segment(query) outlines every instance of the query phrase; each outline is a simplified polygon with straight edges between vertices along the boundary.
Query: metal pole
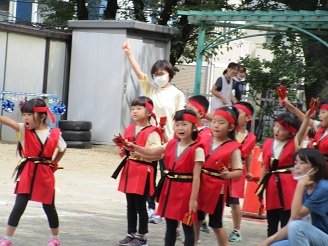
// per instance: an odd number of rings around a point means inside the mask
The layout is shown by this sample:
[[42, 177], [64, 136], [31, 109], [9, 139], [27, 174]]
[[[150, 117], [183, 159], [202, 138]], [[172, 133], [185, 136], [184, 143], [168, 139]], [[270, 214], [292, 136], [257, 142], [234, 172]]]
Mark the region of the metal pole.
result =
[[196, 73], [194, 89], [194, 95], [196, 95], [200, 94], [200, 90], [202, 73], [202, 60], [205, 37], [205, 26], [206, 26], [204, 21], [203, 20], [200, 24], [199, 31], [197, 48], [196, 67]]

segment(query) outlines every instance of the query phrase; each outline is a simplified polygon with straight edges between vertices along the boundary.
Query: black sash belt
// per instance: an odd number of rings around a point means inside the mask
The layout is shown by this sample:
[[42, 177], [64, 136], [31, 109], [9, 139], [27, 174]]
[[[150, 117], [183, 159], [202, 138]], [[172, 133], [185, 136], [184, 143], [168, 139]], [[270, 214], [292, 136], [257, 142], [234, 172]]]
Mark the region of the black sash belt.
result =
[[259, 199], [262, 203], [264, 192], [268, 184], [269, 178], [270, 180], [271, 175], [275, 174], [275, 180], [277, 184], [278, 193], [280, 200], [281, 205], [284, 209], [285, 206], [283, 196], [282, 188], [280, 178], [280, 174], [287, 174], [291, 173], [291, 171], [294, 165], [288, 165], [290, 166], [286, 166], [272, 170], [265, 175], [258, 187], [255, 193], [259, 198]]
[[165, 178], [167, 178], [171, 180], [171, 181], [180, 182], [192, 182], [193, 178], [193, 173], [182, 173], [172, 172], [169, 170], [164, 170], [164, 176], [162, 176], [156, 188], [154, 196], [155, 200], [158, 201], [164, 184]]
[[119, 165], [114, 172], [111, 177], [115, 179], [116, 179], [123, 168], [125, 166], [127, 159], [130, 159], [134, 161], [132, 162], [136, 162], [138, 163], [152, 166], [152, 162], [143, 161], [136, 159], [126, 156]]
[[193, 177], [193, 173], [184, 173], [172, 172], [169, 170], [164, 170], [165, 177], [166, 177], [172, 180], [172, 181], [181, 182], [192, 182]]
[[207, 168], [202, 168], [201, 170], [204, 174], [220, 179], [225, 180], [221, 177], [221, 173], [216, 170]]
[[25, 158], [21, 159], [15, 168], [12, 175], [13, 178], [16, 172], [17, 172], [15, 179], [16, 182], [17, 180], [24, 168], [28, 160], [29, 161], [33, 162], [36, 164], [41, 164], [46, 165], [52, 167], [53, 167], [53, 165], [51, 161], [53, 159], [50, 157], [23, 157]]

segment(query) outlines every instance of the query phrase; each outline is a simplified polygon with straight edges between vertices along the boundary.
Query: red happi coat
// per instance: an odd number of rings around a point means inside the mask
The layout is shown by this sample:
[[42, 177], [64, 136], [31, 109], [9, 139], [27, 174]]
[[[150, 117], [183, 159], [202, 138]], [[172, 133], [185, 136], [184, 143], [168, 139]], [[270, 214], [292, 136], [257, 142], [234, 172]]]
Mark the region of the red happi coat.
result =
[[[121, 174], [118, 190], [124, 193], [144, 195], [147, 181], [148, 178], [150, 178], [149, 186], [149, 194], [153, 196], [154, 190], [154, 170], [151, 164], [146, 162], [129, 159], [127, 159]], [[126, 129], [124, 133], [124, 138], [130, 142], [134, 142], [136, 145], [144, 147], [146, 144], [147, 139], [149, 134], [155, 131], [160, 135], [161, 134], [158, 128], [154, 126], [150, 126], [143, 128], [135, 137], [135, 131], [136, 125], [131, 123]]]
[[[243, 174], [240, 178], [236, 179], [231, 179], [229, 189], [229, 193], [231, 197], [236, 198], [243, 198], [244, 196], [245, 185], [246, 173], [246, 168], [244, 164], [243, 167]], [[242, 144], [241, 151], [241, 156], [243, 160], [247, 158], [251, 153], [253, 149], [256, 142], [256, 137], [253, 133], [249, 132], [248, 133], [246, 137], [241, 144]]]
[[[322, 153], [325, 157], [327, 161], [328, 159], [328, 135], [327, 135], [321, 139], [320, 139], [323, 134], [324, 134], [327, 129], [328, 128], [321, 127], [316, 133], [314, 137], [314, 142], [316, 143], [317, 147], [321, 154]], [[313, 141], [312, 144], [313, 146]]]
[[[51, 204], [53, 200], [54, 196], [54, 190], [55, 186], [54, 173], [52, 167], [42, 164], [36, 164], [31, 161], [27, 161], [20, 174], [19, 179], [16, 186], [15, 193], [18, 194], [30, 194], [30, 200], [40, 202], [46, 204]], [[44, 145], [42, 144], [34, 130], [28, 130], [25, 126], [25, 130], [24, 145], [22, 151], [23, 156], [32, 158], [41, 157], [51, 159], [57, 147], [60, 135], [60, 128], [52, 128], [48, 137], [46, 140]]]
[[[290, 210], [292, 201], [296, 187], [297, 181], [293, 179], [293, 175], [289, 172], [290, 173], [279, 173], [271, 174], [267, 184], [266, 191], [266, 208], [267, 210], [283, 208], [285, 210]], [[272, 152], [273, 148], [274, 138], [268, 138], [263, 145], [262, 151], [263, 163], [267, 171], [269, 172], [273, 170], [282, 169], [293, 166], [293, 156], [295, 152], [295, 141], [293, 137], [284, 147], [281, 153], [280, 157], [275, 157], [279, 159], [278, 161], [277, 168], [270, 167], [270, 159], [274, 156]], [[281, 191], [279, 195], [279, 190]]]
[[[217, 177], [211, 176], [207, 174], [202, 171], [201, 176], [201, 180], [200, 189], [198, 195], [198, 209], [210, 214], [213, 214], [218, 202], [221, 192], [223, 184], [224, 186], [224, 195], [223, 204], [226, 199], [226, 192], [228, 188], [229, 184], [229, 179], [221, 179]], [[209, 136], [201, 140], [204, 145], [205, 154], [206, 158], [205, 163], [202, 168], [208, 170], [218, 171], [218, 166], [221, 167], [224, 165], [227, 169], [229, 168], [230, 158], [232, 154], [236, 149], [241, 148], [241, 144], [236, 141], [228, 141], [219, 146], [212, 151], [213, 136]]]
[[205, 136], [212, 136], [212, 129], [208, 127], [203, 127], [205, 128], [200, 128], [202, 129], [198, 130], [198, 136], [201, 138]]
[[[160, 196], [158, 205], [157, 214], [163, 217], [175, 220], [183, 220], [185, 214], [189, 212], [189, 204], [192, 188], [192, 179], [187, 182], [175, 181], [174, 179], [170, 179], [166, 177], [163, 186]], [[165, 169], [170, 171], [174, 173], [181, 173], [187, 175], [193, 175], [193, 172], [195, 164], [195, 152], [197, 147], [202, 147], [202, 144], [196, 142], [188, 147], [182, 152], [180, 156], [177, 156], [177, 151], [179, 140], [175, 139], [171, 139], [167, 144], [164, 156]]]

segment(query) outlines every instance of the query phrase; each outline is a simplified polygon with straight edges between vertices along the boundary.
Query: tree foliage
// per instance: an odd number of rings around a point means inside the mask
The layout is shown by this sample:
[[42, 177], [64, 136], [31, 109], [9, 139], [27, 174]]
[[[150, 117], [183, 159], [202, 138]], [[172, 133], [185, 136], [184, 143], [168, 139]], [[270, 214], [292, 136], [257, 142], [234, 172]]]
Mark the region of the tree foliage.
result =
[[[187, 17], [177, 15], [177, 10], [280, 10], [284, 9], [297, 10], [315, 10], [319, 9], [328, 10], [328, 0], [283, 0], [277, 1], [261, 0], [257, 1], [251, 0], [242, 0], [239, 6], [232, 5], [226, 0], [164, 0], [160, 1], [142, 0], [123, 0], [118, 4], [117, 0], [108, 0], [102, 19], [115, 19], [118, 15], [124, 19], [132, 19], [145, 22], [150, 20], [155, 24], [174, 27], [179, 29], [180, 33], [172, 38], [170, 62], [174, 65], [183, 62], [190, 63], [196, 61], [196, 51], [198, 36], [198, 27], [188, 23]], [[277, 34], [273, 43], [264, 46], [272, 51], [275, 57], [272, 61], [261, 61], [257, 58], [248, 57], [242, 60], [247, 66], [250, 73], [249, 81], [254, 81], [253, 88], [257, 91], [264, 91], [268, 88], [274, 89], [275, 85], [283, 82], [289, 84], [304, 82], [306, 90], [307, 100], [312, 96], [323, 98], [328, 96], [328, 90], [321, 90], [328, 87], [328, 72], [324, 68], [328, 67], [328, 49], [321, 44], [313, 40], [288, 30], [287, 34]], [[94, 2], [99, 0], [70, 0], [66, 1], [44, 0], [48, 7], [43, 12], [46, 26], [66, 28], [69, 19], [87, 19]], [[207, 34], [205, 42], [207, 43], [221, 33], [223, 29], [209, 26], [206, 30]], [[218, 49], [211, 49], [204, 53], [204, 60], [218, 53]], [[327, 40], [327, 32], [321, 32], [320, 38]], [[235, 32], [231, 36], [242, 35], [242, 32]], [[288, 39], [288, 45], [283, 44]]]
[[66, 27], [69, 20], [71, 20], [76, 19], [75, 12], [75, 2], [71, 0], [66, 2], [67, 1], [48, 0], [44, 0], [46, 1], [40, 2], [40, 7], [39, 9], [40, 15], [44, 20], [43, 25], [48, 28], [58, 28], [62, 29]]

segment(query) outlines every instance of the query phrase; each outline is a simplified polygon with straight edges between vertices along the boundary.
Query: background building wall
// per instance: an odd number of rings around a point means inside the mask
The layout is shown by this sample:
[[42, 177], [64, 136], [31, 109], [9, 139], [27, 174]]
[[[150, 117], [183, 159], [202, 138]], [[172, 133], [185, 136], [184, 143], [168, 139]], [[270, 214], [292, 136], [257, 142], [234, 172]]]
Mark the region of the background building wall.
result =
[[[71, 38], [69, 34], [64, 34], [60, 37], [46, 32], [31, 28], [24, 28], [8, 24], [0, 24], [0, 103], [8, 99], [14, 103], [14, 111], [11, 113], [1, 110], [1, 115], [7, 116], [19, 122], [22, 121], [19, 105], [20, 101], [26, 98], [34, 97], [39, 94], [49, 94], [56, 95], [60, 101], [66, 98], [64, 89], [68, 87], [67, 72], [68, 72], [67, 61], [69, 54], [67, 40]], [[2, 140], [15, 141], [15, 133], [7, 127], [1, 126], [1, 133], [0, 137]]]
[[132, 51], [135, 58], [140, 65], [141, 69], [151, 78], [150, 70], [155, 61], [169, 58], [171, 36], [173, 33], [173, 29], [145, 23], [133, 21], [70, 21], [69, 25], [73, 30], [69, 96], [68, 104], [69, 108], [67, 116], [68, 120], [86, 120], [91, 121], [93, 125], [92, 132], [92, 141], [95, 143], [111, 143], [113, 136], [123, 132], [126, 127], [131, 123], [130, 108], [132, 100], [138, 96], [143, 95], [137, 78], [132, 70], [127, 58], [122, 49], [122, 45], [124, 41], [128, 40], [132, 47]]

